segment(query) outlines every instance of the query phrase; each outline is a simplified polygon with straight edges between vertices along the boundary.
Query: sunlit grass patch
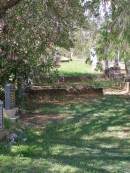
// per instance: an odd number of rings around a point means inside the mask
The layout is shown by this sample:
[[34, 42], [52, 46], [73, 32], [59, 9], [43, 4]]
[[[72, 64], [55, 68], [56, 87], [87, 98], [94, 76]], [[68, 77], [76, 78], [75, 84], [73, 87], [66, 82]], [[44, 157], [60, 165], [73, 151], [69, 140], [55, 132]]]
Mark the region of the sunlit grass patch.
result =
[[61, 67], [59, 69], [60, 74], [66, 76], [76, 76], [89, 75], [87, 76], [91, 75], [90, 76], [98, 73], [96, 71], [95, 72], [91, 65], [86, 64], [84, 61], [80, 60], [75, 60], [65, 63], [61, 63]]

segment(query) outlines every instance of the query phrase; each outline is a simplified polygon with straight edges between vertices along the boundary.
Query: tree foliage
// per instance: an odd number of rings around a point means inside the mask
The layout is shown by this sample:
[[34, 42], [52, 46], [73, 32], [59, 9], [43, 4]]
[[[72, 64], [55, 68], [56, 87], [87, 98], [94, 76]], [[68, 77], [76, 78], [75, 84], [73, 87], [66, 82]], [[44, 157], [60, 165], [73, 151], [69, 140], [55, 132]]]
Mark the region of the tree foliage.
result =
[[123, 60], [127, 60], [129, 59], [130, 51], [130, 31], [129, 27], [130, 25], [130, 15], [129, 0], [121, 1], [123, 0], [90, 0], [92, 1], [87, 1], [85, 5], [86, 5], [87, 9], [89, 9], [94, 18], [97, 20], [101, 14], [101, 10], [102, 8], [102, 13], [104, 13], [104, 20], [102, 20], [100, 25], [98, 20], [99, 27], [97, 35], [96, 47], [98, 59], [101, 60], [109, 59], [113, 59], [117, 57], [117, 52], [120, 51], [120, 56]]
[[0, 79], [5, 81], [12, 75], [14, 80], [19, 76], [28, 77], [28, 74], [32, 72], [41, 63], [42, 67], [46, 68], [48, 63], [47, 64], [48, 57], [53, 56], [55, 46], [63, 47], [68, 48], [73, 46], [73, 33], [77, 27], [81, 26], [85, 22], [84, 12], [84, 8], [79, 0], [54, 0], [56, 1], [48, 0], [15, 0], [11, 1], [5, 1], [4, 5], [0, 5], [0, 11], [5, 11], [6, 9], [6, 14], [4, 18], [5, 25], [3, 32], [0, 36], [1, 41], [0, 46], [1, 55], [0, 64]]

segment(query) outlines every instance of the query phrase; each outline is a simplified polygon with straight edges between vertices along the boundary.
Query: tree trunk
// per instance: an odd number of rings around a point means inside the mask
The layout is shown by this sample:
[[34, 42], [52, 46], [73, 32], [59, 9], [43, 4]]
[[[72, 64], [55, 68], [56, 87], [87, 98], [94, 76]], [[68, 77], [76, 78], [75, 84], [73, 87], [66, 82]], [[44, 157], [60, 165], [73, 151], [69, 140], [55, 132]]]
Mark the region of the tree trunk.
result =
[[4, 19], [0, 18], [0, 34], [4, 31], [5, 25], [6, 25]]
[[5, 15], [6, 10], [10, 9], [11, 8], [20, 2], [22, 0], [0, 0], [0, 16], [2, 17], [4, 13]]
[[105, 70], [109, 68], [109, 62], [106, 58], [105, 63]]
[[115, 58], [114, 65], [114, 67], [119, 67], [119, 59], [117, 58]]
[[114, 65], [115, 67], [119, 67], [120, 52], [118, 48], [117, 54], [117, 57], [115, 58]]
[[104, 67], [105, 77], [108, 78], [109, 78], [109, 62], [106, 58], [105, 63], [105, 69]]
[[125, 62], [125, 67], [126, 75], [128, 75], [128, 73], [127, 62], [125, 60], [124, 64]]

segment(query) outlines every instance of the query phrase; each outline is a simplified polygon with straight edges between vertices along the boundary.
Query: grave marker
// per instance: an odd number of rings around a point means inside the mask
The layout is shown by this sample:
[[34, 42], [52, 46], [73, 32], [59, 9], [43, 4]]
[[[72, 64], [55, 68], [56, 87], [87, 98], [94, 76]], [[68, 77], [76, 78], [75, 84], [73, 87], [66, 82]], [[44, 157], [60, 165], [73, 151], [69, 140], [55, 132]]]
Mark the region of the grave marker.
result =
[[6, 110], [10, 110], [14, 108], [15, 108], [15, 88], [13, 84], [7, 84], [5, 87], [5, 108]]
[[55, 64], [56, 66], [60, 66], [61, 60], [61, 54], [58, 52], [56, 52], [55, 59]]

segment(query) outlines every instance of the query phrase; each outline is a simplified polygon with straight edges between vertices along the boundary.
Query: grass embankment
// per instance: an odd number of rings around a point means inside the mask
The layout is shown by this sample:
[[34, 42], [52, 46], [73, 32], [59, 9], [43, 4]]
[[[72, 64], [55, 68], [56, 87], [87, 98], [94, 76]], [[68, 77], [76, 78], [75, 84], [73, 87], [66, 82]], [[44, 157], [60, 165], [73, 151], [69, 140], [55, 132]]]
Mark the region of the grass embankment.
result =
[[66, 80], [65, 85], [72, 85], [76, 83], [80, 83], [78, 84], [94, 88], [106, 88], [117, 87], [117, 89], [120, 85], [120, 84], [124, 85], [122, 81], [118, 80], [107, 80], [104, 78], [102, 73], [94, 70], [94, 68], [90, 65], [86, 64], [84, 61], [80, 60], [73, 60], [73, 61], [61, 63], [61, 67], [58, 69], [59, 71], [60, 76], [68, 77], [72, 77], [77, 78], [81, 77], [81, 78], [86, 76], [87, 77], [91, 77], [90, 79], [82, 80], [78, 82], [71, 81], [71, 79], [68, 83]]
[[35, 127], [21, 128], [17, 129], [18, 139], [17, 144], [10, 144], [6, 142], [0, 144], [0, 173], [126, 173], [130, 172], [130, 98], [115, 96], [106, 96], [106, 97], [91, 99], [81, 99], [68, 101], [60, 103], [47, 103], [42, 105], [34, 111], [44, 116], [46, 115], [50, 117], [64, 115], [65, 119], [59, 122], [55, 121], [46, 126], [41, 123], [44, 128], [33, 128]]

